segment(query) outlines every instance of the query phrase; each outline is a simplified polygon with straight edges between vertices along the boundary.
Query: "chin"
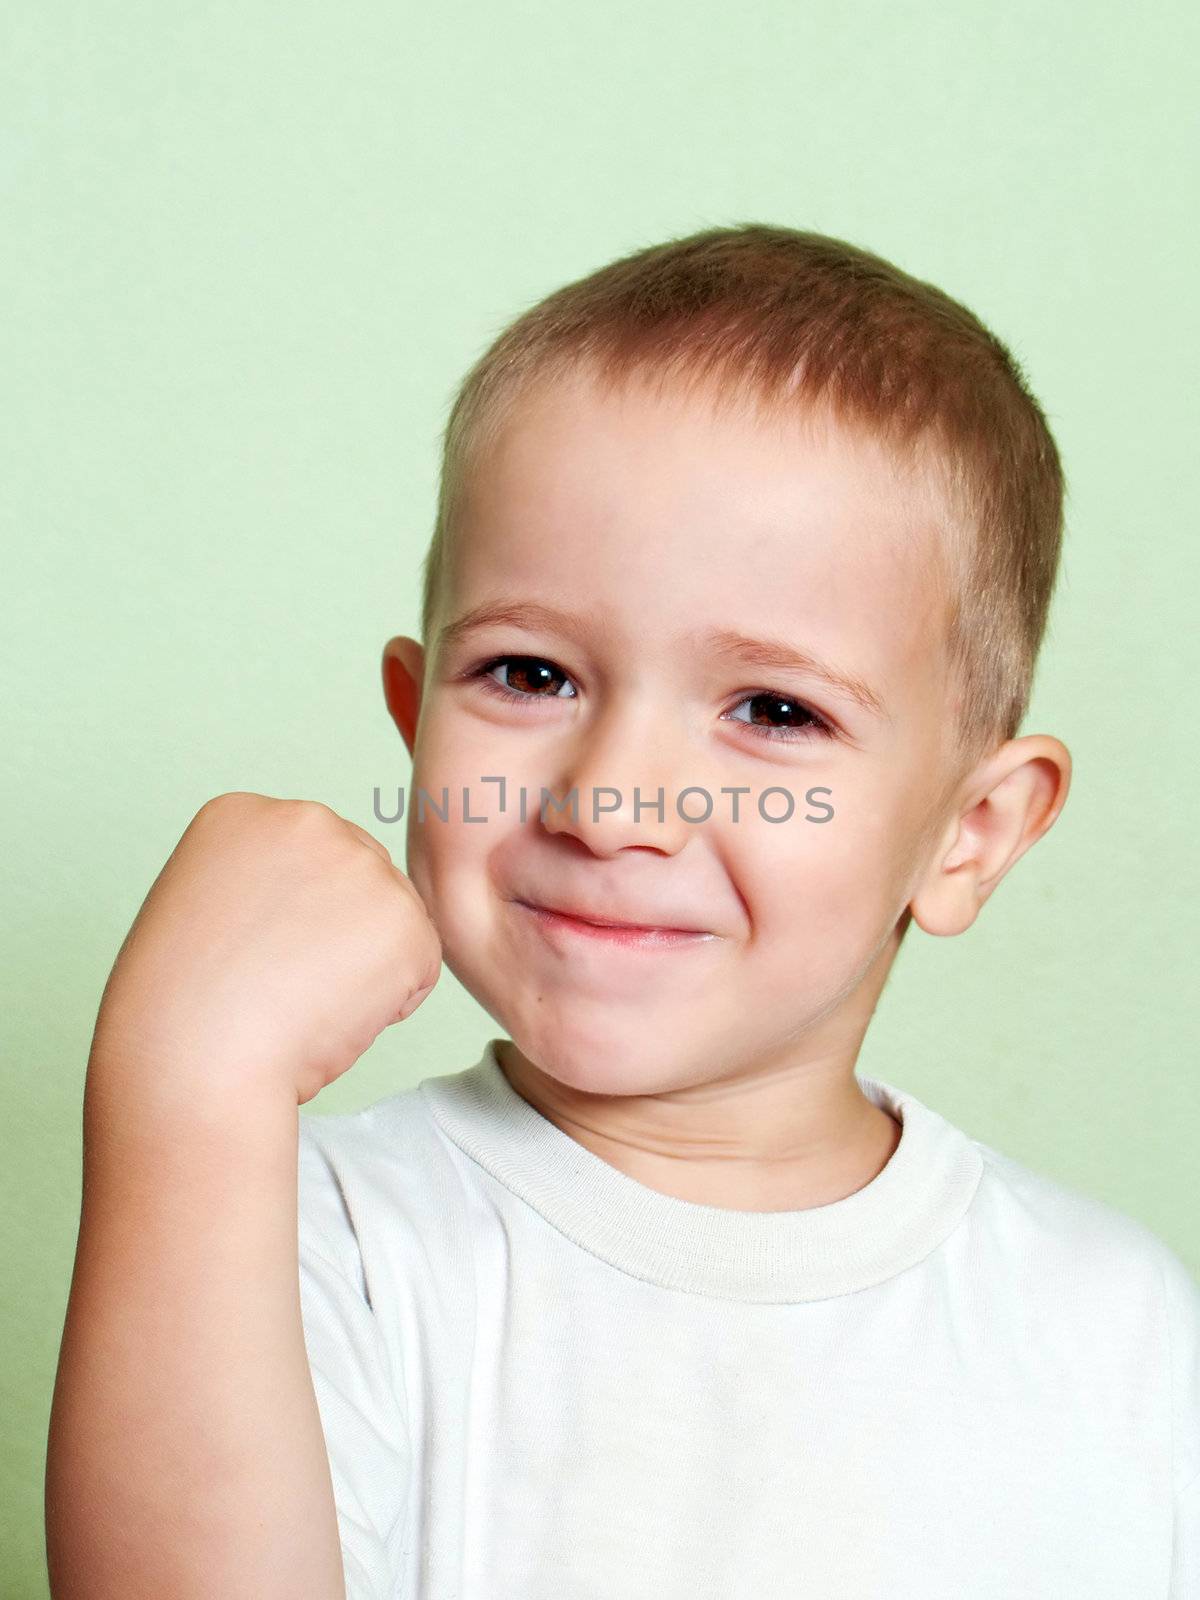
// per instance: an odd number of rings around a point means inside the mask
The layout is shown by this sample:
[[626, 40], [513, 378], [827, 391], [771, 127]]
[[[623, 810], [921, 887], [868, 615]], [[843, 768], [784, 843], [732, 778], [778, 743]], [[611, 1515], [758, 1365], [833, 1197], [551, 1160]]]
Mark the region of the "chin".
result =
[[[695, 1069], [697, 1062], [680, 1054], [678, 1030], [646, 1024], [622, 1027], [612, 1016], [549, 1014], [537, 1010], [531, 1015], [511, 1018], [504, 1023], [512, 1040], [522, 1055], [549, 1078], [579, 1092], [614, 1096], [656, 1094], [680, 1087], [689, 1080], [688, 1067]], [[662, 1039], [675, 1038], [675, 1050], [665, 1050]]]

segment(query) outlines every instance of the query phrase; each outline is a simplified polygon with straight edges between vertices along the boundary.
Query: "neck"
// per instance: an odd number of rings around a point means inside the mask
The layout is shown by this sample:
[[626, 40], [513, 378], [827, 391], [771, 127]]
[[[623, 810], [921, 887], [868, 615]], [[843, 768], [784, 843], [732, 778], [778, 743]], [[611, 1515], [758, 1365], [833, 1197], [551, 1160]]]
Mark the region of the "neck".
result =
[[528, 1104], [582, 1146], [638, 1182], [665, 1195], [732, 1211], [798, 1211], [833, 1203], [868, 1185], [882, 1170], [895, 1150], [902, 1132], [898, 1120], [866, 1098], [843, 1057], [793, 1063], [651, 1095], [601, 1095], [564, 1085], [529, 1060], [511, 1041], [504, 1041], [496, 1053], [507, 1082]]

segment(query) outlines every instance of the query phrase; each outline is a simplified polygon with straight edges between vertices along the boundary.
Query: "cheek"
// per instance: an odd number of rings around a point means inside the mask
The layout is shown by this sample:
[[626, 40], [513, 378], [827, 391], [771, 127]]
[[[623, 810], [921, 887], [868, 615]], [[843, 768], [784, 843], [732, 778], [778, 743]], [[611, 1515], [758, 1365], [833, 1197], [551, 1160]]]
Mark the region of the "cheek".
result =
[[[440, 809], [446, 810], [446, 821], [426, 806], [423, 822], [416, 822], [416, 790], [413, 794], [414, 813], [410, 819], [407, 850], [407, 871], [438, 926], [470, 914], [473, 902], [485, 892], [488, 853], [494, 848], [505, 823], [503, 818], [490, 818], [478, 824], [465, 822], [461, 786], [449, 785], [449, 807], [443, 807], [441, 789], [432, 791]], [[469, 796], [470, 815], [484, 815], [477, 799], [477, 787], [472, 787]]]
[[[496, 785], [481, 784], [481, 775], [494, 770], [463, 742], [438, 737], [442, 730], [433, 721], [419, 748], [406, 795], [406, 870], [444, 939], [460, 909], [462, 891], [458, 880], [470, 879], [487, 850], [499, 823], [494, 816]], [[487, 817], [482, 823], [465, 823], [464, 815]]]
[[486, 851], [491, 825], [463, 825], [459, 806], [452, 804], [447, 822], [428, 819], [410, 831], [407, 870], [437, 932], [445, 965], [468, 990], [480, 998], [479, 979], [494, 961], [494, 937], [489, 919], [495, 914], [489, 900]]
[[789, 822], [768, 826], [759, 822], [743, 832], [737, 843], [742, 891], [750, 904], [760, 932], [767, 932], [795, 951], [802, 946], [807, 959], [822, 960], [827, 953], [835, 964], [850, 951], [873, 947], [890, 919], [899, 889], [893, 832], [885, 815], [830, 798], [835, 814], [828, 822], [805, 822], [804, 813], [824, 814], [820, 807], [799, 807]]
[[[408, 800], [407, 870], [438, 931], [447, 965], [470, 987], [471, 976], [497, 959], [498, 894], [511, 876], [509, 865], [513, 852], [520, 853], [519, 778], [514, 779], [510, 765], [469, 720], [444, 718], [434, 725], [413, 772]], [[499, 783], [483, 781], [485, 776], [505, 776], [503, 811]], [[419, 790], [431, 797], [422, 806]]]

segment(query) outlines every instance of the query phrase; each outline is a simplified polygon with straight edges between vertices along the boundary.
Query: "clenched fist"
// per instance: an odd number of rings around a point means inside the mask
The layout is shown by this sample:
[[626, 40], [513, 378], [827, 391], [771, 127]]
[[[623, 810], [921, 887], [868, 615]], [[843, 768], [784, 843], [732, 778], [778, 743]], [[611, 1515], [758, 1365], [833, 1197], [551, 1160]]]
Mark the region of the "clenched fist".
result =
[[375, 838], [321, 803], [233, 791], [208, 801], [193, 818], [142, 904], [118, 955], [103, 994], [92, 1048], [107, 1060], [150, 1073], [178, 1073], [192, 1091], [234, 1093], [258, 1086], [291, 1093], [301, 1105], [348, 1070], [386, 1026], [410, 1016], [437, 982], [442, 960], [441, 942], [416, 888]]

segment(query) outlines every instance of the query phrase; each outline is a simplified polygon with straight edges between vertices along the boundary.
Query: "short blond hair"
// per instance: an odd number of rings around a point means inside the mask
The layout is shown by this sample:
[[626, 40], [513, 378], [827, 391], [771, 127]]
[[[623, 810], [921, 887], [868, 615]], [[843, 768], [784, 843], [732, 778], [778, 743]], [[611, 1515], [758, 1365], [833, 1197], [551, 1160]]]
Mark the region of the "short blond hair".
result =
[[972, 757], [1016, 735], [1025, 714], [1059, 564], [1065, 484], [1059, 454], [1045, 418], [1012, 354], [973, 313], [937, 287], [846, 241], [780, 226], [749, 223], [706, 230], [635, 251], [547, 295], [506, 327], [468, 372], [457, 393], [444, 430], [441, 483], [435, 529], [423, 568], [422, 639], [427, 642], [437, 609], [444, 550], [467, 473], [479, 450], [496, 437], [512, 405], [532, 384], [583, 368], [614, 386], [635, 374], [750, 398], [763, 408], [806, 410], [823, 407], [838, 420], [868, 430], [895, 453], [930, 466], [946, 515], [948, 661], [957, 690], [959, 748]]

